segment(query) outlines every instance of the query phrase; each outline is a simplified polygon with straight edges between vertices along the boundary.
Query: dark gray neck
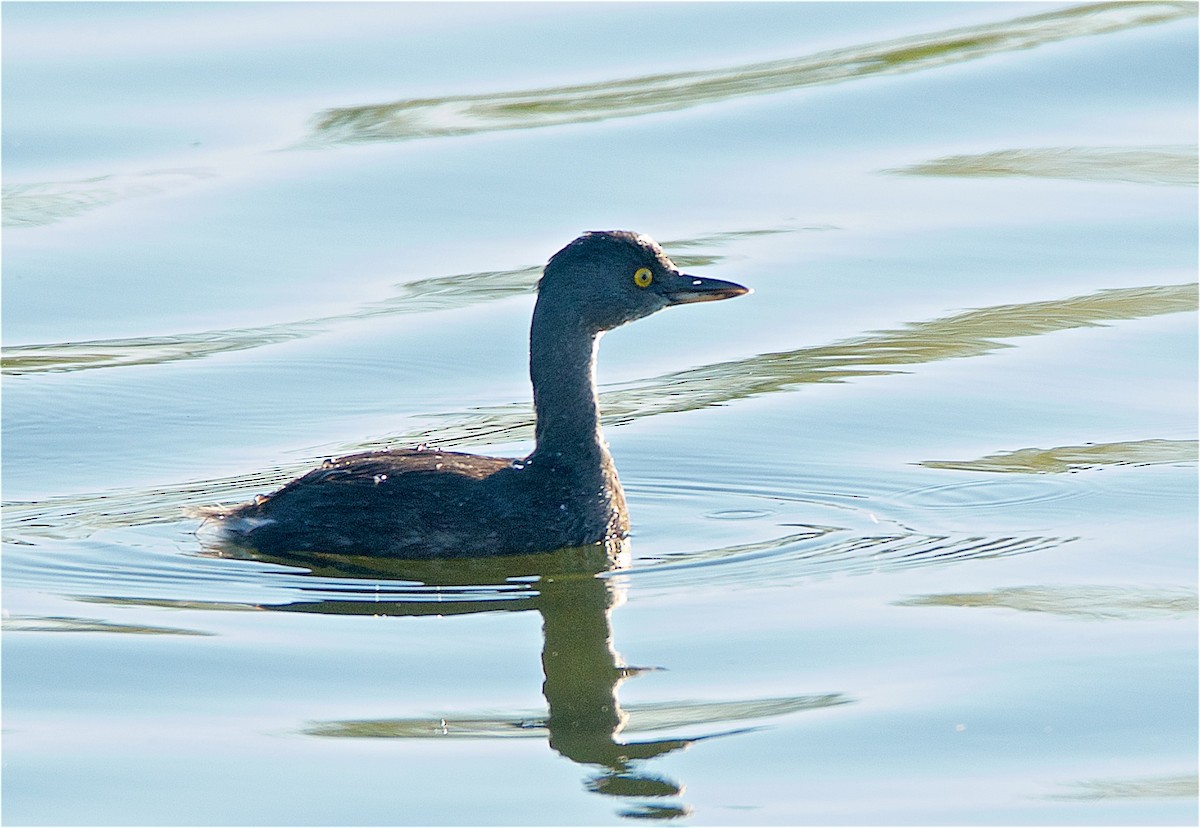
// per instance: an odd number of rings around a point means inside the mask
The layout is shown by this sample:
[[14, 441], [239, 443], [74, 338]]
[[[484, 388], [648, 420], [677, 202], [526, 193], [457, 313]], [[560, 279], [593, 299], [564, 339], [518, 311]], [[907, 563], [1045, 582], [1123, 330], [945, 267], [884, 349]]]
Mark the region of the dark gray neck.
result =
[[536, 419], [536, 448], [529, 458], [530, 463], [559, 470], [575, 491], [569, 513], [574, 521], [584, 527], [588, 542], [627, 537], [629, 529], [627, 509], [616, 470], [601, 433], [599, 410], [595, 382], [595, 356], [601, 332], [579, 320], [578, 315], [558, 309], [556, 301], [546, 302], [539, 296], [531, 327], [530, 372], [533, 384]]
[[555, 310], [553, 303], [539, 300], [534, 312], [530, 340], [530, 374], [533, 385], [537, 444], [533, 457], [547, 457], [576, 466], [597, 468], [610, 461], [600, 430], [599, 411], [595, 383], [595, 356], [600, 333], [584, 325], [576, 315]]

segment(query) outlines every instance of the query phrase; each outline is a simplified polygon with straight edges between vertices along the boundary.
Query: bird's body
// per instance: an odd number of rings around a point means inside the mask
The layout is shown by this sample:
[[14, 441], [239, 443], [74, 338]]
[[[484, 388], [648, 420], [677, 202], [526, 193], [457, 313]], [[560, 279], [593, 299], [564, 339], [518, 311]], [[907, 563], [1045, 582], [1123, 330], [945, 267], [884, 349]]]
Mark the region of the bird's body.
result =
[[595, 479], [583, 480], [574, 469], [543, 461], [499, 458], [427, 449], [405, 449], [367, 453], [332, 459], [265, 498], [241, 506], [224, 518], [227, 534], [243, 535], [255, 548], [268, 553], [320, 552], [397, 557], [463, 557], [531, 553], [625, 537], [629, 527], [621, 487], [611, 466]]
[[530, 366], [536, 418], [536, 448], [528, 457], [516, 460], [427, 449], [393, 450], [334, 458], [271, 494], [239, 506], [207, 510], [204, 515], [220, 520], [224, 541], [270, 553], [309, 552], [412, 558], [468, 557], [532, 553], [624, 539], [630, 526], [622, 488], [601, 432], [594, 376], [596, 347], [602, 332], [670, 305], [727, 298], [748, 292], [738, 284], [682, 275], [653, 241], [630, 232], [586, 233], [550, 259], [541, 282], [530, 335]]

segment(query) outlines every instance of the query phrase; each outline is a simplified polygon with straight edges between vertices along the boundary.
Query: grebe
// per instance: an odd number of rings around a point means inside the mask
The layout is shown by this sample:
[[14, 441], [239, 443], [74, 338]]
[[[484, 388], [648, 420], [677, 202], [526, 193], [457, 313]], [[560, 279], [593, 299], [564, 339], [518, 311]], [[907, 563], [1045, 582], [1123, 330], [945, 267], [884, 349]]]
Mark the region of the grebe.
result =
[[429, 449], [397, 449], [352, 455], [331, 460], [273, 493], [241, 505], [200, 510], [203, 516], [219, 520], [222, 541], [272, 554], [307, 552], [410, 558], [471, 557], [544, 552], [569, 547], [620, 541], [628, 535], [629, 523], [623, 491], [602, 434], [594, 374], [598, 340], [604, 332], [672, 305], [727, 299], [750, 292], [736, 283], [683, 274], [652, 239], [629, 231], [587, 232], [550, 258], [539, 283], [530, 336], [530, 366], [536, 422], [536, 448], [526, 459], [507, 459]]

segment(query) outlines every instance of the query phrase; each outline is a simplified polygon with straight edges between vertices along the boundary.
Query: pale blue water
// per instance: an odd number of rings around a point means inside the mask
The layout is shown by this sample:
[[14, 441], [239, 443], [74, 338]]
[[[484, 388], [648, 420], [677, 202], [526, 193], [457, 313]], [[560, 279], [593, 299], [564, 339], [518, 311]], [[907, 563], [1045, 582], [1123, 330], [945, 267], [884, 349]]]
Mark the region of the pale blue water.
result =
[[[1194, 3], [1100, 4], [38, 4], [3, 4], [3, 820], [9, 824], [608, 824], [649, 817], [696, 824], [1195, 824], [1197, 817], [1196, 159], [1197, 35]], [[606, 336], [599, 371], [608, 436], [635, 523], [629, 567], [599, 574], [571, 557], [351, 573], [206, 556], [184, 507], [246, 499], [339, 452], [423, 442], [515, 457], [532, 444], [525, 342], [538, 268], [581, 230], [619, 227], [652, 234], [688, 270], [753, 286], [751, 297], [669, 311]], [[547, 723], [547, 706], [596, 721], [584, 738]], [[615, 680], [620, 665], [653, 669]], [[623, 718], [604, 718], [614, 694]]]

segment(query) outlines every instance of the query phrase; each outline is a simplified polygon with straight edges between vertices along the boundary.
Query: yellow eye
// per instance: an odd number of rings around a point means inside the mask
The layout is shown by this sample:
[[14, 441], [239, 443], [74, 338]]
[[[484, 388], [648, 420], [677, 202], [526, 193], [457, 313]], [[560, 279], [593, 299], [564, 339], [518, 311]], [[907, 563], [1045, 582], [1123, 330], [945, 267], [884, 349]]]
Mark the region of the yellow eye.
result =
[[646, 288], [652, 283], [653, 279], [652, 271], [648, 268], [643, 267], [636, 270], [633, 276], [633, 280], [636, 285], [641, 288]]

